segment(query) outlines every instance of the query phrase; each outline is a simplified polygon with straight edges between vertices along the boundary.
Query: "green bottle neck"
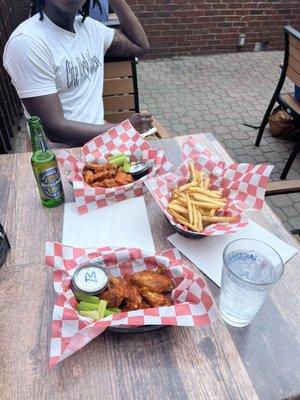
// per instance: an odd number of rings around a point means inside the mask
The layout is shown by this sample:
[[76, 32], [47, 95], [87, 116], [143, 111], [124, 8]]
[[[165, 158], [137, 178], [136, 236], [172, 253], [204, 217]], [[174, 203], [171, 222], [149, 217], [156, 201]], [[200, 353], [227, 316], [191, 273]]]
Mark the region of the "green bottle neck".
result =
[[31, 138], [32, 149], [34, 153], [38, 151], [51, 151], [51, 149], [45, 136], [41, 123], [34, 123], [34, 124], [29, 121], [29, 125]]

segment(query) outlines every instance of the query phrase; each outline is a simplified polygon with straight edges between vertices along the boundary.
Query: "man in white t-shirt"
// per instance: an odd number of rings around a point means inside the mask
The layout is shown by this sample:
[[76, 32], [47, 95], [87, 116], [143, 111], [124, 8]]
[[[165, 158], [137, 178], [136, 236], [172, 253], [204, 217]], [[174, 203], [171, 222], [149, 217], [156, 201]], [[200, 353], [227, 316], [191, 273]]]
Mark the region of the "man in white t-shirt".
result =
[[[102, 96], [104, 75], [103, 70], [105, 53], [111, 58], [116, 57], [142, 56], [148, 51], [149, 45], [144, 30], [125, 0], [111, 0], [110, 3], [119, 19], [121, 30], [116, 30], [109, 28], [85, 15], [77, 15], [86, 1], [82, 0], [37, 0], [38, 14], [23, 22], [11, 35], [6, 45], [3, 58], [5, 67], [8, 72], [20, 98], [24, 106], [25, 116], [38, 115], [42, 120], [46, 135], [54, 147], [83, 145], [87, 141], [111, 128], [114, 124], [104, 121], [103, 103]], [[139, 131], [152, 120], [150, 115], [135, 114], [130, 118], [133, 124]]]

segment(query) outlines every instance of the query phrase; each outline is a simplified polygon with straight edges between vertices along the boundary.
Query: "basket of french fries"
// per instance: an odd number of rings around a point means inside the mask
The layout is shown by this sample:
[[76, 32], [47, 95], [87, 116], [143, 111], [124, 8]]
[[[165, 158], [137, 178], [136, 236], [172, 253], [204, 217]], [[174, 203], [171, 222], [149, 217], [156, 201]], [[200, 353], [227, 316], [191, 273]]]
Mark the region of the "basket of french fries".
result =
[[211, 235], [221, 235], [227, 233], [233, 233], [247, 225], [248, 221], [245, 210], [260, 210], [263, 205], [265, 190], [269, 176], [273, 167], [268, 165], [258, 165], [229, 163], [219, 160], [192, 138], [188, 138], [183, 147], [183, 164], [176, 170], [159, 177], [146, 180], [146, 184], [150, 192], [176, 231], [187, 237], [198, 238]]
[[131, 124], [128, 120], [90, 141], [83, 146], [81, 160], [66, 150], [61, 150], [57, 158], [59, 163], [67, 173], [69, 182], [73, 185], [75, 200], [78, 212], [82, 214], [95, 210], [126, 199], [143, 195], [146, 189], [144, 182], [145, 178], [166, 173], [173, 168], [172, 164], [168, 161], [163, 151], [154, 149], [142, 137]]

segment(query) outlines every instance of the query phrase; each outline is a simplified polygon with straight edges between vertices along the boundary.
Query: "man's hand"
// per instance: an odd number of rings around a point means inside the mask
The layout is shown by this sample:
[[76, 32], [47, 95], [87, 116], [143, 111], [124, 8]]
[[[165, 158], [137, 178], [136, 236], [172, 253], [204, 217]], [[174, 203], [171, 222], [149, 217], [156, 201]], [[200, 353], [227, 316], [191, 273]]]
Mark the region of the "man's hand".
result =
[[134, 113], [129, 119], [131, 123], [137, 131], [141, 134], [146, 132], [150, 129], [152, 128], [152, 124], [153, 120], [152, 115], [147, 112], [143, 112], [141, 113]]

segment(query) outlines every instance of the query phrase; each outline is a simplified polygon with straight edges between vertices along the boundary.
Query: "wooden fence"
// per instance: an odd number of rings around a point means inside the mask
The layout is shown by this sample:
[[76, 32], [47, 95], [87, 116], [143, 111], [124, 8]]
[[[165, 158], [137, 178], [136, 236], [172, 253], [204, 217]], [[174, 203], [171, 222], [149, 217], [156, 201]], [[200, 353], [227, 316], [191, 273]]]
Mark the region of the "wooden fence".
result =
[[12, 147], [13, 140], [16, 130], [19, 114], [21, 109], [21, 105], [17, 95], [3, 66], [3, 52], [5, 44], [11, 33], [14, 30], [18, 23], [14, 13], [14, 9], [11, 0], [0, 0], [0, 14], [1, 18], [0, 23], [0, 153], [8, 153], [13, 151], [13, 145]]

